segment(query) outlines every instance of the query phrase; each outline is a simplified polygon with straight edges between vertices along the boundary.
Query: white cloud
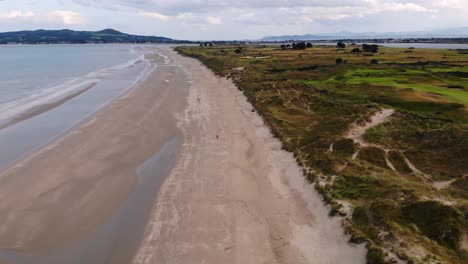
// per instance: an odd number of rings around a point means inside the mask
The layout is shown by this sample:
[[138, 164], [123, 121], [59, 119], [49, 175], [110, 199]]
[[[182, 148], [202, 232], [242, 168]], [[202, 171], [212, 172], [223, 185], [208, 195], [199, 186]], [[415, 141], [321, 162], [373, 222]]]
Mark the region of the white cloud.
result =
[[436, 7], [448, 8], [461, 9], [468, 9], [468, 1], [466, 0], [435, 0], [433, 4]]
[[139, 15], [144, 17], [146, 18], [159, 20], [166, 21], [170, 19], [171, 19], [171, 17], [166, 15], [161, 14], [154, 12], [139, 12]]
[[35, 16], [35, 13], [31, 11], [27, 11], [23, 12], [23, 11], [14, 10], [7, 13], [0, 13], [0, 18], [6, 18], [10, 19], [21, 18], [30, 18]]
[[212, 16], [208, 16], [206, 19], [207, 22], [214, 25], [218, 25], [221, 24], [221, 18]]
[[63, 10], [56, 10], [54, 11], [49, 13], [47, 16], [51, 21], [55, 21], [61, 23], [65, 25], [76, 25], [85, 23], [85, 18], [83, 17], [78, 13], [73, 11]]
[[214, 16], [197, 15], [192, 13], [183, 13], [171, 16], [170, 15], [166, 15], [155, 12], [145, 12], [142, 11], [138, 12], [139, 17], [140, 16], [149, 19], [153, 19], [163, 21], [177, 21], [185, 23], [204, 24], [220, 25], [222, 22], [221, 18]]

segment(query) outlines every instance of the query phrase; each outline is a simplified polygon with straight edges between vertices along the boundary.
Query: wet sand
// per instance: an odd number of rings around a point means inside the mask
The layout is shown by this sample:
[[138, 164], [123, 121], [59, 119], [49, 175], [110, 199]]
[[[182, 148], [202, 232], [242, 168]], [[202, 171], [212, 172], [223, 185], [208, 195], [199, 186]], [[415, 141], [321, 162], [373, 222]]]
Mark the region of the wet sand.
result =
[[[180, 67], [161, 64], [139, 87], [114, 102], [85, 123], [62, 138], [27, 159], [20, 162], [0, 175], [0, 261], [11, 263], [129, 263], [141, 239], [148, 214], [159, 186], [173, 167], [167, 168], [166, 164], [175, 163], [182, 136], [176, 125], [175, 114], [184, 111], [188, 84]], [[148, 178], [147, 167], [156, 162], [154, 159], [168, 142], [175, 142], [164, 153], [164, 164], [151, 169], [152, 174], [160, 180], [151, 180], [152, 185], [139, 187], [143, 178]], [[133, 198], [135, 192], [139, 193], [142, 187], [146, 196]], [[130, 199], [133, 204], [127, 205]], [[139, 208], [136, 212], [132, 207]], [[139, 233], [140, 237], [134, 235]]]
[[51, 104], [46, 104], [32, 108], [20, 115], [13, 118], [2, 124], [0, 124], [0, 130], [21, 122], [31, 118], [37, 116], [57, 107], [62, 105], [68, 101], [82, 94], [95, 86], [95, 84], [90, 84], [83, 89], [69, 95], [56, 102], [50, 103]]
[[167, 65], [160, 66], [139, 87], [110, 105], [71, 133], [0, 175], [0, 262], [13, 263], [202, 263], [214, 264], [223, 263], [364, 263], [365, 248], [348, 244], [338, 218], [328, 218], [328, 212], [312, 185], [307, 184], [292, 155], [285, 152], [244, 97], [228, 80], [216, 77], [197, 61], [179, 56], [165, 47], [163, 53], [171, 59]]

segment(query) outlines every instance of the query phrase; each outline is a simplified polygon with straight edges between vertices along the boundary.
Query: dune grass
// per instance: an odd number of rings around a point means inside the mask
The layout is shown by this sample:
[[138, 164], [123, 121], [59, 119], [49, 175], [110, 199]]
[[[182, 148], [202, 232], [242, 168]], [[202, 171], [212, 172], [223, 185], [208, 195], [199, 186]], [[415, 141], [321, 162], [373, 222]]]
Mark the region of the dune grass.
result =
[[[341, 50], [328, 46], [320, 46], [305, 50], [284, 50], [271, 46], [243, 46], [243, 53], [236, 54], [237, 46], [216, 46], [212, 47], [182, 47], [175, 49], [181, 53], [198, 59], [215, 72], [233, 79], [277, 137], [283, 142], [283, 147], [294, 154], [309, 181], [315, 181], [316, 188], [330, 206], [330, 215], [345, 215], [350, 240], [357, 243], [367, 242], [368, 263], [384, 263], [387, 251], [410, 263], [427, 263], [428, 259], [446, 263], [467, 263], [467, 251], [461, 248], [461, 238], [467, 229], [468, 205], [464, 176], [468, 171], [468, 129], [467, 92], [468, 55], [452, 50], [381, 48], [377, 54], [365, 53], [353, 54], [350, 47]], [[381, 108], [393, 108], [397, 111], [388, 121], [367, 131], [365, 140], [377, 146], [364, 148], [345, 138], [344, 134], [354, 122], [365, 120]], [[454, 183], [442, 191], [433, 187], [432, 181], [444, 181], [455, 179]], [[341, 205], [342, 200], [354, 207], [354, 213], [348, 215]], [[427, 220], [432, 214], [443, 214], [444, 218], [434, 218], [438, 225]], [[414, 172], [406, 163], [405, 158], [422, 173]], [[387, 166], [386, 156], [397, 171]], [[336, 65], [336, 58], [342, 58], [344, 62]], [[370, 64], [371, 59], [377, 59], [380, 64]]]

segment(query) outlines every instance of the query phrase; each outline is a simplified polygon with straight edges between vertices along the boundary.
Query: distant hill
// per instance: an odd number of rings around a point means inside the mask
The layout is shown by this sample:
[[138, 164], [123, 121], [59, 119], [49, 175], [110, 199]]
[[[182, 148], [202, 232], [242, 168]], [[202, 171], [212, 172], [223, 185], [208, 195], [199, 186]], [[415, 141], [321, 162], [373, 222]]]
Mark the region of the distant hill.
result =
[[155, 43], [182, 42], [168, 38], [155, 36], [142, 36], [126, 34], [113, 29], [107, 29], [100, 31], [92, 32], [94, 31], [76, 31], [65, 29], [61, 30], [46, 30], [24, 31], [0, 33], [0, 44], [18, 43], [29, 44], [35, 44], [46, 43], [50, 44], [69, 43], [149, 43]]
[[381, 33], [369, 32], [357, 33], [346, 31], [336, 33], [322, 34], [289, 35], [279, 36], [268, 36], [261, 39], [263, 41], [274, 41], [297, 40], [323, 40], [346, 39], [373, 39], [396, 38], [468, 38], [468, 27], [461, 27], [459, 28], [452, 28], [435, 30], [427, 31], [405, 32], [391, 32]]

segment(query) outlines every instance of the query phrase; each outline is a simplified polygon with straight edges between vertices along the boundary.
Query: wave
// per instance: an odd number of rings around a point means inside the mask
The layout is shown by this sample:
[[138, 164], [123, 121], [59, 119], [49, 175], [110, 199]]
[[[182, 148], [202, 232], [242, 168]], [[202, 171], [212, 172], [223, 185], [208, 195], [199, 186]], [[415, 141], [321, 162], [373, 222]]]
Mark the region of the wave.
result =
[[152, 65], [149, 61], [145, 59], [145, 51], [142, 49], [131, 48], [129, 52], [139, 54], [138, 57], [132, 59], [126, 62], [92, 72], [88, 74], [74, 78], [60, 85], [45, 89], [27, 96], [0, 104], [0, 129], [8, 127], [22, 121], [43, 113], [61, 105], [93, 88], [104, 79], [126, 69], [130, 69], [142, 63], [147, 63], [146, 67], [140, 73], [133, 85], [124, 90], [125, 92], [146, 77], [152, 70]]

